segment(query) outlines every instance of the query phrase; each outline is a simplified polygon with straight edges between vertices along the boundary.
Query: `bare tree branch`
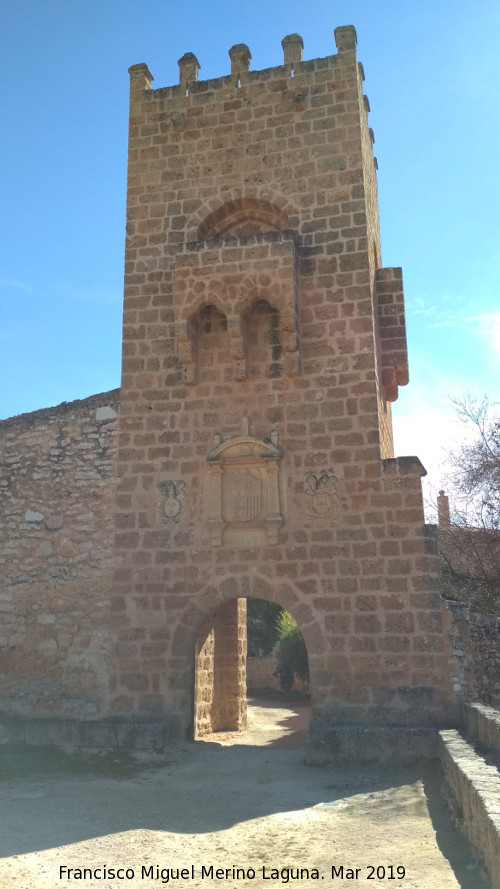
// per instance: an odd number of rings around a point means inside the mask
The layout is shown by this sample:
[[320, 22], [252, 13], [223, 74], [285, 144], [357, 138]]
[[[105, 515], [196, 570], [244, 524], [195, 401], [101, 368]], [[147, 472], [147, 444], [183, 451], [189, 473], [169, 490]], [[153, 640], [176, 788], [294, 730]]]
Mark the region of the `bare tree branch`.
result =
[[446, 484], [451, 503], [451, 523], [449, 528], [441, 528], [439, 534], [439, 546], [443, 561], [443, 594], [473, 602], [500, 614], [500, 419], [497, 404], [491, 404], [486, 397], [478, 399], [468, 393], [464, 398], [452, 400], [463, 426], [465, 441], [449, 454]]

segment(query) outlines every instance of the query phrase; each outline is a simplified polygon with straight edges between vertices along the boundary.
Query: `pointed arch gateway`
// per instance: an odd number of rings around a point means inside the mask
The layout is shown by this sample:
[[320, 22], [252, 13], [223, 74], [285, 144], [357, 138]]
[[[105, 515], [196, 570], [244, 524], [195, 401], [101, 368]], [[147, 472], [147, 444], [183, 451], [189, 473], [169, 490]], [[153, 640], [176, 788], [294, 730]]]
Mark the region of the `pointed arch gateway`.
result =
[[[277, 588], [260, 575], [239, 579], [227, 578], [217, 587], [208, 588], [202, 600], [205, 607], [203, 616], [197, 608], [198, 617], [192, 635], [192, 645], [194, 649], [193, 738], [198, 739], [215, 731], [240, 731], [245, 728], [247, 707], [246, 690], [246, 655], [247, 651], [246, 612], [247, 598], [253, 598], [273, 602], [289, 612], [295, 617], [313, 663], [316, 652], [314, 640], [318, 641], [321, 632], [312, 609], [301, 601], [298, 593], [290, 583], [280, 583]], [[311, 693], [314, 685], [314, 668], [311, 672]]]

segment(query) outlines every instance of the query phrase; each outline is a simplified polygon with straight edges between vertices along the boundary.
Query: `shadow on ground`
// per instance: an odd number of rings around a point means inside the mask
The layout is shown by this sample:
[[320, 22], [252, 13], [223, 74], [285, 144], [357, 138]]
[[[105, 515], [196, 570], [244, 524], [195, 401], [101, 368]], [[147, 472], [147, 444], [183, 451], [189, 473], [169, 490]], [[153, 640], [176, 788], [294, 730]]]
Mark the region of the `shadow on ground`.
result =
[[[426, 798], [407, 804], [415, 807], [415, 817], [422, 817], [417, 808], [427, 806], [441, 853], [449, 861], [461, 889], [479, 889], [478, 875], [470, 871], [471, 853], [451, 823], [441, 791], [442, 777], [437, 765], [411, 768], [317, 768], [304, 765], [304, 748], [293, 749], [292, 740], [304, 739], [303, 713], [279, 715], [284, 725], [286, 746], [281, 746], [276, 728], [267, 731], [265, 746], [241, 743], [231, 745], [230, 740], [186, 744], [162, 764], [140, 763], [125, 756], [69, 756], [51, 748], [36, 749], [0, 748], [0, 855], [11, 856], [72, 844], [101, 836], [140, 830], [195, 835], [227, 830], [235, 825], [278, 813], [292, 813], [325, 803], [331, 806], [352, 804], [352, 812], [366, 817], [374, 800], [378, 805], [376, 817], [386, 822], [388, 831], [395, 816], [397, 789], [422, 781]], [[413, 814], [408, 807], [405, 816]]]

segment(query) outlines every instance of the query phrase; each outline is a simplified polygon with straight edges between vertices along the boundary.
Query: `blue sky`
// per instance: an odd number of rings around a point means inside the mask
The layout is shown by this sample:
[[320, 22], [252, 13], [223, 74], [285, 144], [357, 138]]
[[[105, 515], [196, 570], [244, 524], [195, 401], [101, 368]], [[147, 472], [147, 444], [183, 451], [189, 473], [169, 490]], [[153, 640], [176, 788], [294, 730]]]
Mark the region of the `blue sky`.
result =
[[2, 69], [0, 167], [3, 212], [0, 222], [0, 296], [3, 322], [0, 332], [0, 416], [4, 417], [111, 389], [119, 385], [129, 65], [146, 61], [159, 87], [178, 82], [177, 58], [192, 50], [201, 62], [200, 79], [229, 73], [228, 47], [242, 41], [250, 46], [254, 70], [282, 63], [281, 37], [296, 31], [304, 37], [304, 59], [334, 54], [333, 28], [339, 25], [356, 25], [359, 57], [364, 66], [378, 161], [383, 264], [403, 266], [410, 356], [410, 385], [402, 390], [394, 410], [397, 454], [419, 454], [438, 488], [440, 450], [459, 433], [447, 398], [471, 389], [497, 399], [500, 364], [500, 178], [498, 174], [500, 135], [500, 7], [495, 0], [419, 0], [353, 0], [349, 2], [256, 0], [252, 3], [152, 0], [148, 3], [126, 0], [12, 0], [5, 9]]

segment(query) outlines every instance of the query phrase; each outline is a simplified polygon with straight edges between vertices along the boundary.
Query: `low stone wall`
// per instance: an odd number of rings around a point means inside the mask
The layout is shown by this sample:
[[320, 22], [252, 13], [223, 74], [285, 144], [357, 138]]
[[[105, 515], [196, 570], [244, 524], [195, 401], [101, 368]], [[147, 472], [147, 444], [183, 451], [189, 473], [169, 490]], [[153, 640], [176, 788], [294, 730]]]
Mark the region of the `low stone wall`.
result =
[[[269, 655], [264, 657], [255, 657], [247, 658], [247, 689], [249, 692], [260, 689], [269, 688], [281, 691], [282, 687], [279, 678], [276, 674], [277, 663], [273, 656]], [[297, 674], [294, 674], [292, 686], [290, 690], [298, 692], [305, 695], [309, 695], [310, 691], [309, 681], [301, 679]]]
[[480, 745], [492, 751], [496, 754], [500, 755], [500, 712], [492, 708], [479, 704], [468, 704], [463, 707], [464, 713], [464, 723], [467, 734], [477, 739]]
[[445, 778], [452, 792], [459, 811], [464, 834], [480, 858], [484, 861], [491, 881], [492, 889], [500, 889], [500, 777], [497, 767], [488, 764], [455, 729], [439, 732], [440, 742], [440, 754]]
[[181, 720], [177, 714], [172, 713], [160, 719], [147, 718], [131, 720], [126, 718], [114, 717], [105, 719], [89, 720], [48, 718], [38, 719], [25, 719], [6, 714], [0, 714], [0, 744], [9, 744], [39, 746], [51, 745], [69, 750], [104, 751], [118, 749], [130, 751], [160, 754], [182, 740], [182, 727]]
[[309, 729], [309, 742], [305, 760], [312, 765], [337, 764], [341, 763], [388, 764], [409, 765], [419, 761], [438, 758], [438, 735], [436, 730], [431, 728], [418, 728], [342, 725], [326, 725], [323, 719], [312, 718]]
[[500, 619], [484, 612], [472, 605], [445, 600], [444, 605], [450, 617], [449, 634], [452, 652], [452, 676], [455, 695], [465, 701], [477, 701], [500, 709]]
[[251, 657], [247, 658], [247, 690], [250, 691], [258, 689], [269, 688], [278, 690], [281, 688], [279, 680], [275, 674], [276, 666], [276, 662], [272, 656], [264, 657]]

